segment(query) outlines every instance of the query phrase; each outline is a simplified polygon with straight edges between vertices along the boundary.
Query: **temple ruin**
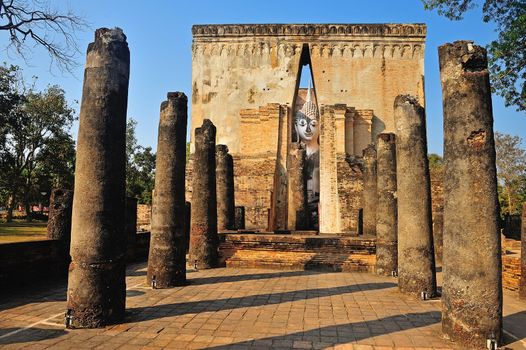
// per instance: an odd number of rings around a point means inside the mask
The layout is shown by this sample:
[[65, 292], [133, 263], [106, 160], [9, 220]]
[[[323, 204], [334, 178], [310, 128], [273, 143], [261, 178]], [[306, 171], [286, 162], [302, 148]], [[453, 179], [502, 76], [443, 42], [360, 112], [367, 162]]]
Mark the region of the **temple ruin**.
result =
[[[282, 348], [326, 348], [374, 337], [375, 346], [386, 341], [380, 337], [397, 332], [386, 345], [497, 349], [510, 334], [503, 322], [502, 255], [506, 253], [498, 231], [498, 202], [490, 86], [486, 50], [465, 40], [439, 47], [444, 114], [444, 189], [433, 188], [427, 151], [423, 61], [426, 27], [422, 24], [319, 25], [198, 25], [193, 27], [193, 78], [190, 159], [186, 164], [187, 96], [181, 92], [169, 92], [160, 112], [151, 230], [137, 234], [137, 200], [125, 197], [125, 127], [131, 52], [121, 29], [98, 29], [88, 48], [80, 118], [74, 192], [59, 188], [53, 192], [48, 237], [30, 264], [10, 265], [13, 257], [28, 250], [21, 245], [1, 249], [0, 281], [13, 281], [49, 269], [69, 274], [66, 302], [58, 305], [66, 311], [1, 335], [0, 341], [39, 325], [57, 327], [52, 321], [64, 317], [68, 329], [108, 327], [101, 333], [78, 330], [67, 335], [92, 348], [94, 338], [99, 347], [121, 335], [142, 347], [157, 337], [159, 347], [185, 348], [194, 339], [218, 338], [219, 347], [209, 346], [215, 339], [190, 347], [224, 349], [231, 345]], [[522, 276], [518, 296], [526, 299], [526, 223], [522, 220]], [[509, 305], [516, 320], [524, 319], [524, 306]], [[310, 67], [309, 87], [300, 88], [304, 66]], [[325, 275], [327, 271], [377, 273], [373, 275]], [[45, 339], [62, 335], [38, 329]], [[403, 331], [410, 333], [410, 342], [399, 343]], [[14, 313], [15, 323], [33, 318]], [[243, 268], [267, 269], [261, 272], [235, 270]], [[314, 274], [285, 270], [318, 270]], [[142, 269], [129, 263], [142, 259]], [[423, 328], [434, 325], [442, 330], [438, 332]], [[220, 267], [234, 268], [223, 276]]]
[[[424, 55], [426, 28], [424, 24], [315, 24], [309, 25], [197, 25], [193, 27], [192, 68], [192, 101], [191, 130], [200, 126], [204, 118], [210, 119], [217, 127], [217, 143], [226, 145], [234, 158], [235, 188], [235, 204], [245, 207], [246, 229], [275, 230], [295, 229], [288, 226], [288, 151], [293, 143], [300, 141], [306, 143], [307, 193], [310, 215], [310, 229], [321, 233], [354, 235], [358, 234], [363, 184], [361, 159], [363, 150], [370, 144], [374, 144], [378, 133], [395, 131], [393, 101], [399, 94], [410, 94], [424, 102]], [[305, 64], [310, 66], [313, 89], [299, 90], [302, 68]], [[187, 178], [187, 197], [191, 196], [191, 181]], [[195, 139], [191, 136], [191, 154], [195, 148]]]

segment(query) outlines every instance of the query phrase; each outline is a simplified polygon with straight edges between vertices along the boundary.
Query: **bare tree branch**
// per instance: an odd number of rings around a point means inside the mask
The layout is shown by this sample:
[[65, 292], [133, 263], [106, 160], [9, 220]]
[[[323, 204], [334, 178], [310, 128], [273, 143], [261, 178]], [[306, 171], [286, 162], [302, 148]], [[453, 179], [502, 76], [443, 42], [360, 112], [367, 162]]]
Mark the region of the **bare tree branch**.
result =
[[46, 49], [53, 63], [62, 71], [72, 72], [77, 65], [77, 57], [80, 52], [77, 45], [76, 33], [88, 27], [84, 19], [70, 11], [62, 12], [49, 6], [49, 0], [0, 0], [0, 30], [7, 31], [9, 36], [9, 42], [6, 46], [6, 50], [12, 50], [19, 56], [27, 61], [28, 54], [31, 50], [31, 43], [35, 46], [40, 46]]

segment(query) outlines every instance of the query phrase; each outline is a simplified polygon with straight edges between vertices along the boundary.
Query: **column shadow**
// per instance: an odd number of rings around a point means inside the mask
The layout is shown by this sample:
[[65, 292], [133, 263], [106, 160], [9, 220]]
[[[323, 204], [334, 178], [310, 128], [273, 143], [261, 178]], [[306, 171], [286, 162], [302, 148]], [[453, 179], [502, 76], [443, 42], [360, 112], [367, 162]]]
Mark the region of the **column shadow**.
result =
[[[517, 341], [518, 340], [526, 340], [526, 311], [521, 311], [516, 313], [504, 316], [503, 321], [504, 325], [503, 327], [506, 332], [504, 335], [504, 344], [508, 345]], [[514, 337], [510, 337], [511, 333]], [[519, 339], [515, 339], [515, 337]]]
[[310, 299], [343, 294], [397, 287], [395, 283], [367, 283], [336, 287], [289, 291], [290, 292], [260, 294], [256, 295], [224, 299], [187, 302], [159, 305], [148, 307], [141, 307], [128, 309], [125, 322], [133, 322], [151, 320], [160, 318], [184, 315], [188, 313], [215, 312], [223, 310], [228, 310], [240, 308], [279, 304], [285, 302]]
[[[4, 345], [33, 342], [56, 338], [66, 334], [67, 332], [62, 329], [29, 328], [28, 329], [14, 328], [9, 328], [5, 329], [0, 329], [0, 345]], [[10, 335], [6, 335], [10, 333], [18, 330], [22, 330], [20, 332]]]
[[2, 311], [28, 304], [33, 303], [65, 301], [66, 299], [66, 280], [63, 280], [58, 283], [54, 282], [34, 284], [32, 287], [28, 286], [23, 288], [19, 288], [10, 292], [6, 291], [0, 293], [0, 311]]
[[[358, 322], [342, 325], [329, 326], [277, 336], [269, 337], [213, 347], [207, 349], [219, 350], [237, 348], [314, 348], [328, 348], [338, 345], [356, 342], [369, 338], [388, 334], [406, 330], [429, 326], [440, 322], [441, 314], [437, 311], [431, 311], [433, 312], [413, 313], [391, 316], [374, 320]], [[294, 342], [308, 342], [304, 344], [294, 344]]]
[[[224, 276], [211, 277], [195, 278], [189, 278], [188, 280], [189, 284], [194, 285], [214, 284], [216, 283], [235, 282], [253, 280], [276, 278], [285, 277], [305, 276], [318, 274], [323, 273], [327, 273], [327, 271], [309, 271], [299, 270], [297, 271], [285, 271], [287, 272], [280, 271], [265, 273], [247, 274]], [[246, 271], [250, 273], [250, 270]]]

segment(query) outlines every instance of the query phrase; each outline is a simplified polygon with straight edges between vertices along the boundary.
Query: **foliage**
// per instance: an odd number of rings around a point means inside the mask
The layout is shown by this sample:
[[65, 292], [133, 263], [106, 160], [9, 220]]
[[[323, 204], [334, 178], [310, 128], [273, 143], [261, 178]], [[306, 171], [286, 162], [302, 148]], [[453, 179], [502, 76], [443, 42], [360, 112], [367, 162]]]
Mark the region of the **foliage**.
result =
[[432, 153], [428, 155], [429, 164], [429, 168], [431, 173], [442, 174], [443, 172], [443, 159], [440, 155]]
[[151, 204], [154, 185], [155, 168], [156, 156], [151, 147], [145, 147], [138, 145], [135, 133], [137, 122], [132, 118], [127, 122], [126, 137], [126, 153], [127, 157], [126, 174], [126, 192], [127, 196], [138, 198], [138, 203], [147, 204]]
[[51, 86], [43, 91], [37, 91], [32, 87], [26, 87], [21, 80], [18, 67], [3, 67], [0, 71], [0, 86], [5, 88], [0, 97], [12, 102], [2, 106], [0, 117], [3, 121], [0, 160], [0, 192], [4, 203], [8, 208], [8, 219], [10, 219], [14, 207], [19, 201], [23, 202], [28, 214], [31, 202], [45, 202], [53, 187], [64, 187], [71, 188], [73, 177], [74, 155], [75, 155], [74, 144], [69, 131], [75, 118], [74, 111], [68, 104], [63, 90], [56, 86]]
[[62, 70], [71, 71], [76, 65], [75, 57], [79, 51], [76, 42], [75, 33], [82, 30], [88, 26], [83, 19], [70, 11], [60, 11], [51, 7], [49, 0], [0, 0], [0, 30], [8, 32], [9, 43], [6, 47], [25, 59], [34, 46], [41, 46], [46, 50], [54, 63]]
[[522, 203], [526, 201], [526, 151], [521, 148], [522, 139], [518, 136], [509, 135], [496, 132], [495, 135], [496, 157], [496, 163], [500, 190], [499, 197], [501, 205], [501, 214], [520, 214]]
[[[495, 22], [498, 38], [490, 43], [488, 47], [488, 53], [492, 86], [495, 92], [504, 98], [506, 106], [514, 106], [520, 111], [526, 111], [526, 0], [484, 0], [482, 6], [483, 22]], [[461, 20], [465, 12], [477, 6], [478, 1], [474, 0], [422, 0], [426, 9], [432, 10], [437, 9], [438, 13], [452, 20]]]

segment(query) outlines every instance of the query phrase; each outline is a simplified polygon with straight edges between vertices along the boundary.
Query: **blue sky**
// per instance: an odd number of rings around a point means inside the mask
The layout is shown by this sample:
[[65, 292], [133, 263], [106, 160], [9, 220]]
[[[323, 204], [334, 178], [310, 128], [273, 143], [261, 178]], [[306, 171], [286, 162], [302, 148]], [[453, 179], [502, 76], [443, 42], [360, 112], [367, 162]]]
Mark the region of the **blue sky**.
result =
[[[457, 40], [474, 40], [476, 44], [485, 45], [496, 37], [493, 24], [482, 23], [480, 8], [470, 11], [461, 22], [453, 22], [424, 9], [420, 0], [330, 1], [282, 1], [272, 0], [259, 1], [239, 0], [163, 1], [107, 0], [73, 1], [56, 0], [52, 2], [60, 7], [68, 7], [85, 18], [92, 28], [78, 35], [79, 46], [82, 51], [74, 77], [57, 71], [49, 72], [50, 63], [45, 52], [37, 49], [28, 64], [1, 51], [1, 61], [21, 65], [26, 77], [38, 76], [38, 86], [42, 88], [49, 84], [57, 84], [63, 87], [69, 100], [73, 101], [81, 99], [84, 55], [87, 46], [93, 39], [93, 29], [100, 27], [121, 27], [127, 35], [131, 53], [131, 69], [128, 116], [138, 120], [137, 135], [140, 144], [155, 148], [160, 104], [165, 98], [168, 91], [184, 91], [189, 97], [191, 92], [191, 25], [197, 24], [242, 23], [426, 23], [428, 30], [425, 61], [426, 102], [429, 152], [442, 154], [442, 110], [437, 49], [439, 45]], [[495, 130], [519, 136], [526, 140], [526, 114], [515, 112], [515, 108], [505, 108], [501, 97], [493, 96]], [[3, 32], [0, 36], [0, 42], [7, 43], [7, 36]], [[72, 130], [76, 134], [77, 124]]]

